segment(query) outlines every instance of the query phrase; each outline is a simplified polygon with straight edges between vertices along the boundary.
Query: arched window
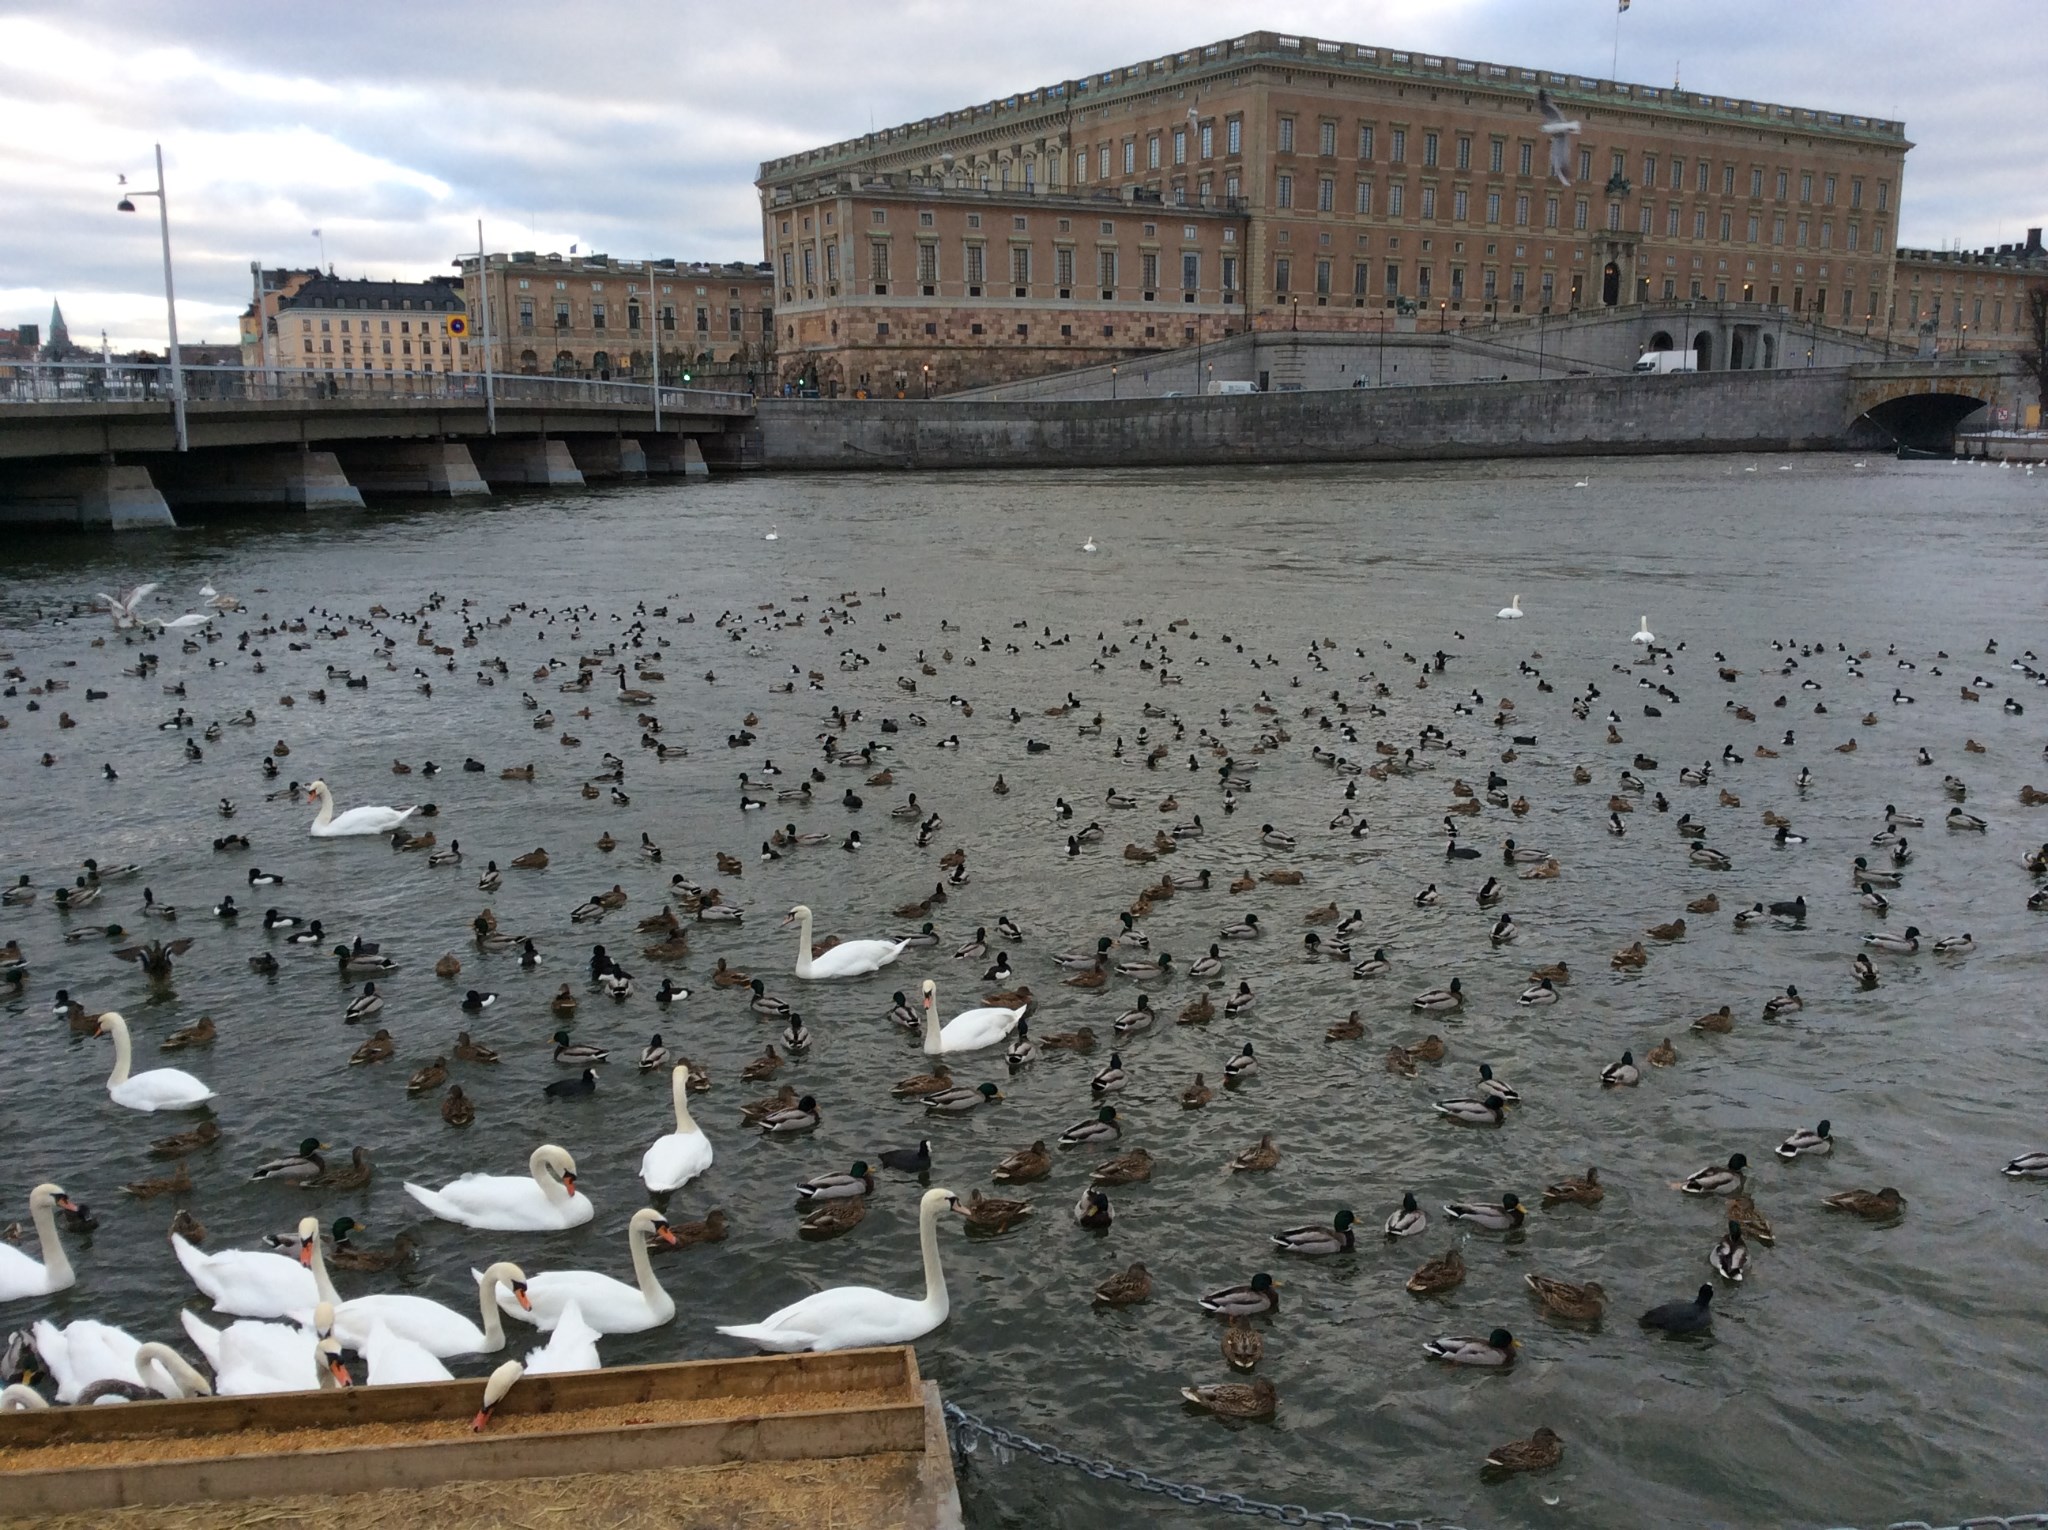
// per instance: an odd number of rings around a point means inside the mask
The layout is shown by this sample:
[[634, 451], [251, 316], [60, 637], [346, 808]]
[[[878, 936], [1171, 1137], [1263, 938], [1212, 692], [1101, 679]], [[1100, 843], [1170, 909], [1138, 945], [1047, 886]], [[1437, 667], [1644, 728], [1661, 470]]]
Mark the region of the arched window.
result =
[[1669, 332], [1660, 330], [1652, 336], [1647, 349], [1654, 351], [1668, 351], [1674, 349], [1674, 342]]
[[608, 351], [595, 351], [591, 359], [591, 370], [601, 375], [609, 373], [611, 366], [611, 361]]
[[573, 353], [563, 350], [557, 353], [554, 359], [553, 368], [554, 374], [558, 376], [573, 376], [576, 371], [576, 363]]
[[1697, 360], [1697, 370], [1703, 372], [1712, 370], [1713, 338], [1710, 332], [1702, 330], [1696, 335], [1693, 345]]
[[520, 372], [525, 375], [535, 375], [538, 371], [538, 356], [534, 350], [528, 349], [521, 352], [519, 358]]

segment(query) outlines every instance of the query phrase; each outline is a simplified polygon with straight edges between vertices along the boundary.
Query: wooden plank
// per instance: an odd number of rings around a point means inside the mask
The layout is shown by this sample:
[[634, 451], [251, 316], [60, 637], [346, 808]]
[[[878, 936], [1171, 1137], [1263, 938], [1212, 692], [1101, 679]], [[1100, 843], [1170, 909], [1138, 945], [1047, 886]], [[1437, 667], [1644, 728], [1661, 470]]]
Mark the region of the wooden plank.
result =
[[[24, 1448], [56, 1442], [295, 1429], [471, 1417], [480, 1403], [483, 1376], [451, 1382], [144, 1403], [91, 1409], [56, 1409], [0, 1414], [0, 1447]], [[920, 1380], [914, 1350], [906, 1346], [809, 1354], [663, 1363], [523, 1379], [500, 1405], [502, 1415], [543, 1413], [676, 1399], [782, 1396], [810, 1392], [901, 1390], [905, 1397], [915, 1397]]]
[[357, 1492], [366, 1488], [423, 1488], [454, 1482], [714, 1466], [731, 1462], [795, 1461], [923, 1451], [926, 1444], [925, 1405], [915, 1392], [902, 1406], [819, 1412], [798, 1412], [755, 1418], [473, 1438], [448, 1441], [11, 1473], [4, 1478], [8, 1514], [18, 1516], [99, 1511], [123, 1507]]

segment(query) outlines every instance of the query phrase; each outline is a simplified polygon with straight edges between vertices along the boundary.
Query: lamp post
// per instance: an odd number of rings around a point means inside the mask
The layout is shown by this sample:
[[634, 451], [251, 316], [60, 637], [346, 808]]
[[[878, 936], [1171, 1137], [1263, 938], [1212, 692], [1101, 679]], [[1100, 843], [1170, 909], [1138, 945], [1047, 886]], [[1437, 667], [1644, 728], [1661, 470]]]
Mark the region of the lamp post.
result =
[[923, 394], [924, 399], [929, 401], [931, 397], [931, 368], [929, 363], [922, 363], [921, 367]]
[[1113, 402], [1118, 397], [1118, 364], [1113, 362], [1111, 371], [1112, 379], [1112, 396]]
[[648, 294], [645, 308], [650, 334], [653, 387], [653, 427], [657, 436], [661, 429], [661, 383], [659, 341], [661, 322], [661, 308], [654, 257], [647, 258]]
[[1446, 332], [1447, 326], [1447, 301], [1439, 300], [1440, 320], [1439, 331], [1440, 335]]
[[150, 196], [158, 198], [159, 206], [167, 316], [171, 391], [176, 449], [180, 452], [188, 451], [189, 443], [181, 362], [179, 353], [171, 249], [161, 147], [159, 143], [154, 147], [158, 186], [152, 191], [137, 190], [123, 196], [117, 206], [117, 211], [132, 212], [137, 210], [132, 198]]
[[492, 375], [492, 353], [488, 283], [488, 269], [482, 224], [480, 218], [477, 223], [478, 233], [477, 290], [483, 357], [483, 385], [488, 434], [495, 436], [497, 432], [495, 409], [495, 393]]
[[1290, 330], [1298, 333], [1299, 296], [1290, 296]]

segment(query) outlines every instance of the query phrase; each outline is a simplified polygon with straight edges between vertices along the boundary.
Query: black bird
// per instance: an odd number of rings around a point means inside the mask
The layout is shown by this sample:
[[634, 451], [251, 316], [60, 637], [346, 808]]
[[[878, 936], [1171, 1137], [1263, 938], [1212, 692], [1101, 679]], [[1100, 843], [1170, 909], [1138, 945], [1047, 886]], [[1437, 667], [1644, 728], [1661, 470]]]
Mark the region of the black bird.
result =
[[1769, 905], [1769, 912], [1774, 915], [1803, 921], [1806, 915], [1806, 905], [1803, 894], [1790, 901], [1777, 901]]
[[1710, 1304], [1714, 1293], [1712, 1285], [1702, 1285], [1695, 1300], [1670, 1302], [1651, 1309], [1643, 1314], [1639, 1320], [1640, 1326], [1675, 1336], [1703, 1333], [1711, 1330]]
[[920, 1141], [914, 1149], [893, 1149], [882, 1151], [878, 1160], [883, 1167], [920, 1175], [928, 1173], [932, 1165], [931, 1144], [928, 1138]]
[[556, 1081], [544, 1086], [544, 1095], [555, 1098], [572, 1098], [590, 1095], [596, 1092], [598, 1074], [594, 1069], [586, 1068], [580, 1076]]

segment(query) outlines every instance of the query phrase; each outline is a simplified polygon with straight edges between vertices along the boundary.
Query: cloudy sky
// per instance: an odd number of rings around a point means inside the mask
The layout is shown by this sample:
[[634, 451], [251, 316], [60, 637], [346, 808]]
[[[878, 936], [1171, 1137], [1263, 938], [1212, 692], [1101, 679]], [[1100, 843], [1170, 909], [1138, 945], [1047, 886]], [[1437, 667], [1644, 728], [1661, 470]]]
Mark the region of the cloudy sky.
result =
[[[311, 264], [321, 249], [343, 276], [444, 272], [483, 218], [492, 247], [759, 259], [753, 180], [760, 160], [962, 105], [1261, 28], [1604, 76], [1614, 47], [1615, 0], [1115, 0], [1041, 0], [1019, 7], [978, 0], [753, 0], [746, 4], [667, 0], [372, 0], [282, 8], [270, 0], [0, 0], [0, 325], [44, 320], [58, 297], [77, 341], [161, 345], [164, 325], [155, 216], [116, 214], [117, 174], [151, 185], [151, 143], [166, 148], [183, 339], [229, 340], [249, 292], [249, 262]], [[1619, 76], [1773, 101], [1903, 119], [1913, 140], [1900, 236], [1906, 244], [1994, 243], [2048, 221], [2048, 34], [2039, 0], [1969, 0], [1943, 8], [1904, 0], [1636, 0], [1621, 23]]]

